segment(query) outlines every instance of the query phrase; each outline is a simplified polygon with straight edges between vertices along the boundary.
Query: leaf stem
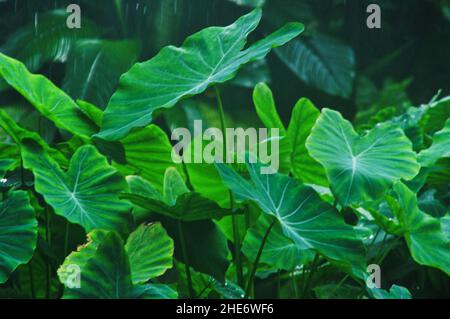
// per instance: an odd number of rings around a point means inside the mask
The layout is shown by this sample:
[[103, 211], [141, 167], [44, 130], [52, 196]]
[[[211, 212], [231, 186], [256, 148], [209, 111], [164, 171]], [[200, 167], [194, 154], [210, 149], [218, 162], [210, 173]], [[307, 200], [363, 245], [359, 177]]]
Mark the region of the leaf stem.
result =
[[178, 220], [178, 231], [180, 239], [182, 253], [184, 261], [188, 287], [189, 291], [189, 298], [192, 299], [194, 298], [194, 293], [191, 274], [190, 269], [190, 265], [188, 257], [186, 245], [184, 232], [182, 222], [181, 220]]
[[68, 251], [68, 243], [69, 239], [70, 225], [68, 220], [66, 220], [65, 230], [64, 245], [64, 255], [66, 258]]
[[[232, 220], [233, 238], [235, 251], [234, 252], [237, 271], [237, 277], [239, 286], [244, 287], [243, 268], [241, 256], [241, 246], [239, 232], [237, 215], [232, 214]], [[226, 160], [228, 151], [227, 142], [225, 115], [222, 100], [219, 88], [216, 85], [214, 88], [218, 106], [220, 120], [222, 133], [224, 135], [223, 148], [223, 156]], [[234, 210], [234, 196], [231, 190], [229, 190], [230, 206], [232, 213]]]
[[254, 279], [259, 262], [264, 248], [268, 237], [270, 233], [276, 222], [276, 220], [274, 220], [268, 228], [264, 236], [260, 246], [254, 263], [252, 269], [250, 276], [248, 279], [246, 291], [244, 299], [247, 299], [250, 293], [252, 283]]

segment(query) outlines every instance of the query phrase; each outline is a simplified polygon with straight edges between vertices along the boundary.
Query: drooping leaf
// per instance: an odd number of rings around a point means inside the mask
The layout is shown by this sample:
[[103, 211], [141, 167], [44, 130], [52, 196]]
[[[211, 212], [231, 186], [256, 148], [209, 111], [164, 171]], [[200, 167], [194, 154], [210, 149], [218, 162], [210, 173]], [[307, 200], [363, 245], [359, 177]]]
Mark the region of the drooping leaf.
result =
[[246, 164], [250, 175], [250, 180], [246, 180], [224, 164], [217, 163], [216, 166], [226, 185], [235, 193], [238, 198], [254, 201], [266, 213], [275, 217], [280, 224], [284, 235], [293, 241], [300, 250], [315, 250], [349, 270], [353, 268], [354, 273], [360, 275], [365, 263], [365, 253], [362, 243], [351, 226], [347, 225], [339, 215], [335, 208], [320, 199], [319, 195], [311, 188], [301, 184], [294, 179], [280, 174], [264, 175], [260, 172], [260, 164]]
[[6, 282], [10, 275], [19, 265], [27, 263], [32, 257], [36, 247], [37, 237], [37, 222], [34, 211], [30, 204], [29, 198], [26, 192], [22, 191], [15, 191], [8, 194], [8, 198], [0, 202], [0, 284]]
[[112, 41], [92, 39], [77, 42], [70, 55], [67, 63], [63, 88], [72, 98], [86, 100], [94, 104], [104, 108], [116, 88], [119, 81], [120, 75], [128, 70], [136, 60], [139, 54], [139, 44], [135, 41], [124, 40], [122, 41]]
[[166, 270], [172, 268], [173, 262], [174, 245], [173, 241], [168, 235], [159, 222], [154, 224], [144, 225], [144, 224], [137, 228], [134, 232], [130, 234], [125, 247], [130, 263], [133, 284], [145, 283], [151, 279], [158, 277], [164, 274]]
[[400, 286], [394, 285], [390, 288], [390, 291], [375, 288], [370, 290], [370, 292], [376, 300], [377, 299], [412, 299], [412, 296], [408, 289]]
[[431, 147], [421, 152], [420, 153], [418, 159], [419, 163], [424, 167], [429, 167], [435, 164], [438, 160], [442, 158], [446, 158], [450, 157], [450, 119], [448, 119], [446, 123], [444, 128], [433, 136], [433, 143]]
[[[260, 261], [263, 263], [275, 268], [276, 270], [281, 269], [291, 271], [295, 269], [295, 267], [301, 264], [306, 264], [314, 259], [314, 252], [312, 251], [297, 248], [297, 247], [294, 241], [284, 235], [279, 223], [277, 223], [271, 231], [267, 239]], [[262, 241], [267, 230], [270, 226], [272, 217], [263, 214], [258, 219], [254, 226], [248, 230], [242, 245], [242, 251], [250, 260], [254, 261], [256, 257]]]
[[62, 153], [55, 149], [50, 147], [38, 133], [27, 130], [19, 126], [7, 113], [0, 109], [0, 127], [20, 146], [23, 139], [32, 139], [37, 143], [53, 158], [61, 165], [64, 167], [67, 167], [68, 161], [66, 157]]
[[53, 122], [58, 127], [74, 134], [84, 137], [89, 137], [96, 132], [95, 124], [90, 121], [83, 113], [72, 99], [49, 80], [43, 76], [30, 73], [22, 63], [5, 55], [0, 52], [0, 76], [11, 86], [32, 104], [41, 114]]
[[312, 130], [311, 134], [306, 143], [310, 155], [324, 166], [334, 194], [343, 206], [356, 205], [372, 200], [380, 198], [388, 188], [396, 181], [402, 178], [407, 180], [411, 179], [417, 175], [420, 167], [417, 163], [415, 154], [412, 150], [411, 143], [404, 134], [402, 130], [395, 126], [387, 125], [379, 125], [364, 136], [359, 136], [354, 130], [350, 122], [344, 120], [338, 112], [325, 108]]
[[243, 51], [247, 37], [258, 25], [261, 18], [261, 10], [257, 9], [240, 18], [233, 24], [227, 27], [213, 27], [205, 29], [187, 38], [182, 47], [178, 48], [171, 46], [163, 48], [158, 55], [149, 61], [135, 65], [121, 78], [119, 90], [112, 97], [104, 114], [102, 130], [99, 134], [101, 138], [113, 140], [119, 139], [127, 135], [132, 128], [145, 126], [151, 122], [154, 111], [163, 108], [170, 108], [183, 98], [202, 93], [211, 85], [225, 82], [233, 78], [240, 67], [250, 62], [264, 58], [273, 47], [281, 46], [300, 34], [304, 29], [303, 25], [296, 23], [289, 24]]
[[310, 156], [306, 147], [306, 141], [313, 127], [320, 115], [320, 111], [308, 99], [302, 98], [296, 104], [293, 111], [287, 133], [292, 143], [293, 151], [292, 149], [291, 159], [292, 173], [296, 178], [305, 183], [328, 186], [328, 181], [323, 167], [315, 160]]
[[306, 83], [324, 91], [329, 94], [345, 97], [349, 97], [352, 91], [355, 74], [355, 62], [354, 53], [352, 48], [332, 38], [321, 35], [316, 35], [309, 39], [295, 40], [282, 47], [275, 50], [278, 56], [292, 71], [297, 76]]
[[418, 207], [417, 199], [412, 191], [405, 185], [400, 182], [395, 184], [393, 188], [400, 208], [394, 212], [403, 229], [405, 238], [413, 258], [419, 264], [428, 266], [440, 269], [450, 275], [450, 240], [444, 232], [440, 220], [429, 215], [421, 211]]
[[118, 198], [119, 193], [127, 190], [127, 183], [107, 162], [105, 158], [99, 154], [93, 146], [87, 145], [79, 148], [72, 158], [67, 172], [62, 171], [56, 162], [37, 144], [29, 139], [23, 142], [22, 152], [24, 167], [31, 170], [35, 176], [35, 190], [42, 194], [48, 204], [53, 207], [55, 213], [64, 217], [73, 223], [80, 224], [88, 232], [94, 229], [114, 230], [126, 233], [131, 224], [130, 204]]

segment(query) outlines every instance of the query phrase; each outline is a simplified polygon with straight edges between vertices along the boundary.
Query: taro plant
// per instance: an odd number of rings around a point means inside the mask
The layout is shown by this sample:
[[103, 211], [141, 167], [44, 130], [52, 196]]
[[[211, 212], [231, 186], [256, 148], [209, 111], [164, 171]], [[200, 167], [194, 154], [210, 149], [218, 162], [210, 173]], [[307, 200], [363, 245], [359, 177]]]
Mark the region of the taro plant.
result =
[[[0, 53], [0, 77], [39, 113], [39, 128], [33, 131], [17, 121], [7, 108], [0, 111], [0, 126], [8, 137], [0, 143], [0, 171], [2, 198], [0, 205], [0, 297], [41, 298], [253, 298], [264, 297], [297, 298], [409, 298], [420, 293], [417, 288], [435, 286], [434, 291], [448, 294], [450, 269], [450, 243], [448, 207], [450, 98], [436, 98], [423, 106], [407, 108], [404, 114], [375, 114], [365, 123], [353, 124], [336, 111], [328, 108], [319, 109], [308, 98], [301, 98], [295, 105], [287, 128], [278, 114], [275, 99], [268, 85], [261, 83], [254, 87], [253, 98], [256, 114], [265, 127], [278, 129], [279, 135], [268, 138], [279, 140], [280, 170], [271, 174], [262, 174], [260, 161], [248, 148], [244, 165], [217, 163], [185, 163], [174, 159], [169, 131], [157, 121], [159, 116], [198, 102], [194, 96], [209, 95], [215, 98], [217, 107], [209, 110], [215, 114], [222, 131], [234, 124], [223, 108], [220, 84], [233, 80], [243, 68], [261, 61], [274, 49], [296, 41], [305, 28], [301, 23], [290, 23], [259, 40], [247, 41], [261, 21], [261, 9], [255, 9], [227, 27], [209, 27], [189, 36], [180, 47], [167, 46], [149, 60], [135, 64], [123, 74], [104, 111], [90, 101], [76, 100], [44, 76], [31, 73], [22, 62]], [[102, 50], [112, 50], [109, 43], [95, 43]], [[50, 139], [45, 132], [51, 127], [58, 137]], [[75, 85], [64, 88], [70, 91], [80, 89]], [[193, 145], [187, 146], [194, 153], [199, 152]], [[129, 42], [124, 48], [134, 48]]]

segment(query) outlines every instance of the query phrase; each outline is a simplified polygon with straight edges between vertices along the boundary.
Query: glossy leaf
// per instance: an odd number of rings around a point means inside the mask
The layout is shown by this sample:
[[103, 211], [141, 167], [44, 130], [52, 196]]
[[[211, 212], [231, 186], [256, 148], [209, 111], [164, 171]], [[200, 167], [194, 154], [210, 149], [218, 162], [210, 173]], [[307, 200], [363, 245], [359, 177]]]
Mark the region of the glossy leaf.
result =
[[425, 167], [429, 167], [435, 164], [438, 160], [442, 158], [446, 158], [450, 157], [450, 118], [446, 123], [444, 128], [433, 136], [433, 143], [431, 147], [425, 150], [420, 153], [418, 159], [421, 165]]
[[24, 167], [33, 171], [35, 178], [35, 185], [36, 191], [43, 195], [47, 203], [54, 208], [56, 214], [63, 216], [73, 223], [80, 224], [88, 232], [97, 228], [109, 230], [116, 230], [122, 232], [127, 232], [130, 226], [130, 212], [131, 206], [126, 202], [118, 198], [118, 193], [128, 190], [126, 181], [109, 165], [104, 157], [99, 154], [93, 146], [84, 146], [78, 149], [72, 158], [67, 172], [62, 171], [56, 162], [38, 145], [34, 141], [26, 140], [22, 149]]
[[29, 198], [26, 192], [22, 191], [15, 191], [8, 194], [8, 198], [0, 202], [0, 283], [6, 282], [11, 274], [19, 265], [27, 263], [33, 256], [37, 241], [37, 230], [38, 225], [34, 211], [30, 204]]
[[315, 250], [349, 270], [353, 268], [355, 273], [360, 275], [365, 263], [365, 254], [363, 246], [352, 227], [346, 224], [333, 207], [320, 199], [319, 195], [311, 188], [301, 184], [294, 179], [280, 174], [264, 175], [260, 173], [260, 164], [246, 164], [250, 175], [250, 180], [246, 180], [224, 164], [217, 163], [216, 166], [226, 185], [235, 193], [238, 198], [253, 201], [266, 213], [275, 217], [279, 222], [284, 235], [295, 243], [298, 249], [305, 250]]
[[104, 116], [102, 130], [98, 137], [111, 140], [117, 140], [127, 135], [132, 128], [145, 126], [151, 122], [155, 111], [162, 108], [170, 108], [183, 98], [202, 93], [211, 85], [225, 82], [233, 78], [240, 67], [250, 62], [264, 58], [273, 47], [281, 46], [300, 34], [304, 29], [303, 25], [296, 23], [289, 24], [243, 51], [247, 37], [258, 25], [261, 18], [261, 10], [257, 9], [240, 18], [233, 24], [227, 27], [213, 27], [205, 29], [187, 38], [182, 47], [178, 48], [171, 46], [163, 48], [158, 55], [146, 62], [134, 65], [121, 79], [119, 90], [114, 94], [109, 103]]
[[401, 179], [409, 180], [417, 175], [420, 167], [417, 163], [415, 154], [412, 150], [411, 143], [400, 129], [395, 126], [387, 125], [379, 125], [364, 136], [357, 135], [350, 122], [344, 120], [338, 112], [325, 108], [312, 130], [311, 134], [306, 143], [307, 148], [311, 156], [324, 166], [333, 192], [343, 206], [356, 205], [380, 198], [393, 183]]
[[372, 295], [373, 295], [375, 299], [412, 299], [412, 296], [408, 289], [400, 286], [394, 285], [390, 288], [390, 292], [382, 289], [371, 289], [370, 291]]

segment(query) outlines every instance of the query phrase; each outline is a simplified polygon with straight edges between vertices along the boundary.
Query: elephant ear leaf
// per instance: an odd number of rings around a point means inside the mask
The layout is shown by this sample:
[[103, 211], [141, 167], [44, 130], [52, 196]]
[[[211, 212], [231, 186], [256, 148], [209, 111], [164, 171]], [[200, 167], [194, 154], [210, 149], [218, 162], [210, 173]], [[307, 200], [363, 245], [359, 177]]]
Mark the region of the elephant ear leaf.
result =
[[168, 269], [172, 268], [173, 264], [174, 243], [160, 223], [146, 225], [142, 225], [135, 230], [129, 237], [125, 246], [125, 249], [129, 258], [132, 276], [132, 280], [133, 284], [144, 283], [152, 279], [163, 275]]
[[401, 287], [402, 286], [393, 285], [390, 289], [390, 291], [375, 288], [370, 290], [371, 295], [376, 299], [412, 299], [412, 296], [410, 292], [407, 288]]
[[49, 80], [41, 75], [31, 74], [24, 65], [20, 62], [1, 53], [0, 54], [0, 76], [11, 86], [25, 98], [44, 116], [55, 123], [56, 126], [74, 134], [84, 137], [89, 137], [97, 131], [95, 124], [86, 117], [75, 102], [65, 93], [57, 87]]
[[425, 150], [420, 153], [418, 159], [421, 165], [425, 167], [429, 167], [435, 164], [438, 160], [442, 158], [446, 158], [450, 157], [450, 119], [448, 119], [443, 129], [435, 134], [433, 138], [433, 143], [430, 148]]
[[261, 9], [256, 9], [250, 13], [240, 18], [232, 25], [225, 27], [211, 27], [203, 30], [187, 38], [181, 47], [168, 46], [161, 50], [159, 54], [147, 62], [135, 64], [120, 80], [119, 89], [112, 97], [104, 114], [102, 131], [97, 135], [103, 139], [116, 140], [127, 135], [132, 128], [145, 126], [151, 122], [155, 111], [162, 108], [171, 108], [181, 99], [202, 93], [211, 85], [225, 82], [233, 78], [240, 67], [250, 62], [262, 59], [269, 53], [272, 48], [283, 45], [297, 36], [303, 31], [304, 25], [297, 23], [288, 24], [272, 34], [244, 49], [249, 34], [257, 28], [261, 18]]
[[311, 156], [324, 166], [334, 194], [343, 206], [358, 205], [371, 200], [379, 199], [393, 183], [401, 179], [410, 180], [418, 174], [420, 167], [417, 161], [416, 154], [412, 149], [412, 144], [399, 127], [391, 125], [379, 125], [363, 136], [357, 134], [349, 121], [344, 120], [338, 112], [325, 108], [316, 123], [306, 143], [307, 148]]
[[221, 163], [216, 163], [217, 168], [227, 186], [236, 194], [237, 198], [254, 201], [264, 212], [276, 218], [280, 224], [284, 235], [293, 241], [300, 250], [314, 250], [362, 278], [365, 264], [365, 252], [361, 241], [352, 227], [346, 224], [335, 208], [320, 199], [319, 195], [311, 188], [303, 185], [294, 179], [281, 174], [265, 175], [261, 174], [261, 164], [246, 164], [250, 175], [250, 180], [246, 180], [226, 165]]
[[35, 188], [45, 199], [48, 204], [53, 207], [55, 213], [64, 217], [73, 223], [79, 224], [88, 232], [94, 229], [116, 230], [124, 233], [128, 232], [131, 221], [131, 205], [127, 202], [120, 199], [117, 194], [126, 190], [128, 186], [124, 178], [111, 167], [103, 156], [99, 154], [93, 146], [87, 145], [79, 148], [72, 158], [67, 172], [62, 171], [56, 162], [38, 144], [31, 140], [24, 140], [22, 148], [24, 167], [31, 170], [35, 176]]
[[403, 230], [405, 238], [412, 256], [415, 261], [420, 264], [440, 269], [450, 276], [450, 240], [445, 233], [440, 220], [425, 213], [419, 209], [416, 196], [407, 186], [400, 182], [395, 184], [393, 188], [396, 195], [399, 206], [394, 212]]
[[8, 194], [8, 198], [0, 203], [0, 284], [6, 282], [9, 276], [19, 265], [27, 263], [32, 257], [36, 246], [37, 238], [37, 221], [35, 217], [35, 213], [30, 204], [28, 194], [23, 191], [16, 191]]

